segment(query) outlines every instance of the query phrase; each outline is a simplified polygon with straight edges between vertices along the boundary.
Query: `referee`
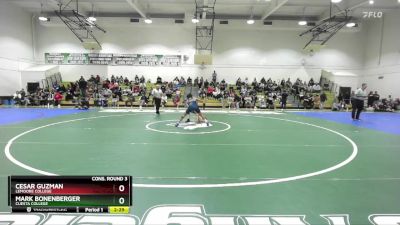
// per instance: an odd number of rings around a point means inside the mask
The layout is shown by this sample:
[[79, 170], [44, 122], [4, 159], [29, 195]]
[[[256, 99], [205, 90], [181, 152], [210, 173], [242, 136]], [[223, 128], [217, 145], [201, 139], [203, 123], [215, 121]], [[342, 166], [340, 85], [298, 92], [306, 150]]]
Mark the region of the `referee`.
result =
[[356, 90], [352, 99], [352, 119], [355, 120], [361, 120], [359, 119], [362, 109], [363, 111], [364, 105], [364, 101], [367, 97], [367, 92], [365, 91], [367, 87], [367, 83], [363, 83], [361, 88], [360, 88]]
[[159, 111], [159, 110], [161, 103], [161, 98], [163, 94], [162, 90], [160, 89], [160, 85], [156, 85], [156, 88], [152, 90], [152, 95], [155, 103], [156, 109], [156, 114], [160, 114]]

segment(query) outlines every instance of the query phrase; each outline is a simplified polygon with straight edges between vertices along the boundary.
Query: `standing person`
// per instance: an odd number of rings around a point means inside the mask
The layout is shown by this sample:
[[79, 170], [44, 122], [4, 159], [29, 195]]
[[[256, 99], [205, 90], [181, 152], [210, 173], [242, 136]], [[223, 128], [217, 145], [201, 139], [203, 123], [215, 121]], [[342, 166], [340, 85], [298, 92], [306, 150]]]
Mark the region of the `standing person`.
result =
[[286, 110], [286, 107], [288, 95], [286, 91], [285, 89], [281, 95], [281, 110], [282, 112], [285, 108]]
[[367, 103], [367, 107], [373, 107], [374, 97], [374, 95], [372, 91], [370, 91], [370, 93], [368, 95]]
[[325, 92], [322, 91], [320, 97], [320, 108], [321, 110], [324, 109], [324, 106], [327, 99], [327, 97], [325, 93]]
[[87, 83], [83, 77], [84, 76], [81, 76], [78, 82], [79, 88], [81, 91], [81, 95], [82, 97], [86, 97], [86, 93]]
[[367, 92], [365, 91], [367, 87], [367, 83], [363, 83], [361, 88], [357, 89], [354, 94], [352, 101], [352, 119], [355, 120], [360, 120], [359, 118], [364, 106], [364, 101], [367, 96]]
[[216, 84], [217, 78], [217, 74], [215, 70], [214, 69], [212, 76], [212, 81], [215, 85]]
[[160, 90], [160, 85], [156, 85], [156, 88], [152, 90], [152, 93], [151, 93], [153, 97], [155, 103], [156, 109], [156, 114], [160, 114], [159, 111], [160, 106], [161, 104], [161, 100], [163, 93], [161, 89]]
[[374, 99], [373, 105], [376, 106], [378, 105], [380, 98], [380, 96], [376, 90], [374, 94], [374, 97], [373, 101]]

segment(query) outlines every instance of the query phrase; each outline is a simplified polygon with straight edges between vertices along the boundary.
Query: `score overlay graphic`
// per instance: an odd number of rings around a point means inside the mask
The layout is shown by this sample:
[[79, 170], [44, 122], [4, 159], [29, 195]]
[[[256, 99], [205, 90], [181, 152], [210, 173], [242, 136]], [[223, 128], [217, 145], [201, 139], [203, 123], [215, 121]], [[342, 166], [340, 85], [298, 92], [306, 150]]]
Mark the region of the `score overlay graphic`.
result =
[[12, 212], [54, 212], [75, 213], [79, 212], [90, 213], [113, 213], [117, 212], [128, 213], [132, 202], [131, 176], [12, 176], [8, 177], [9, 197], [8, 205], [12, 208]]

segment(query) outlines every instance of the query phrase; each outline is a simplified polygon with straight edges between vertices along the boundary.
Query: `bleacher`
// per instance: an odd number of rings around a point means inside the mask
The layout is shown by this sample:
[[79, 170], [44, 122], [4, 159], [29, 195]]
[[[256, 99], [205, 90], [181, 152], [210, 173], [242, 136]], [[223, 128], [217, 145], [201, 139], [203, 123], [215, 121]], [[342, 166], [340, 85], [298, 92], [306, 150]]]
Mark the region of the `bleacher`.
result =
[[[198, 92], [199, 88], [194, 86], [180, 87], [181, 99], [178, 107], [185, 107], [185, 96], [190, 93], [195, 97], [198, 97]], [[222, 108], [223, 104], [221, 100], [215, 99], [211, 97], [206, 98], [199, 98], [199, 103], [200, 107], [213, 108]], [[302, 109], [303, 107], [302, 103], [292, 95], [289, 95], [288, 98], [286, 108], [293, 109]], [[146, 83], [146, 96], [150, 96], [150, 99], [148, 101], [147, 107], [154, 107], [152, 96], [150, 94], [152, 90], [156, 84], [150, 83]], [[329, 91], [324, 91], [327, 96], [327, 100], [324, 105], [324, 109], [331, 109], [331, 107], [335, 97], [334, 93]], [[66, 101], [64, 100], [60, 102], [62, 106], [72, 107], [78, 105], [73, 101]], [[133, 107], [139, 107], [140, 101], [140, 97], [136, 96], [133, 103]], [[168, 107], [175, 107], [171, 98], [169, 98], [165, 106]], [[119, 101], [118, 103], [118, 107], [125, 107], [125, 101]], [[280, 108], [280, 104], [279, 100], [274, 102], [275, 108]], [[240, 94], [235, 85], [228, 85], [233, 88], [237, 94]], [[223, 99], [224, 103], [224, 108], [229, 108], [227, 101], [227, 99]], [[92, 97], [89, 102], [91, 107], [95, 107]], [[130, 87], [124, 85], [120, 85], [121, 89], [125, 89]], [[259, 101], [257, 101], [256, 106], [260, 108]], [[111, 97], [108, 100], [109, 105], [111, 105]], [[71, 82], [63, 82], [64, 86]], [[262, 95], [261, 92], [256, 95]], [[123, 100], [126, 98], [123, 96]]]

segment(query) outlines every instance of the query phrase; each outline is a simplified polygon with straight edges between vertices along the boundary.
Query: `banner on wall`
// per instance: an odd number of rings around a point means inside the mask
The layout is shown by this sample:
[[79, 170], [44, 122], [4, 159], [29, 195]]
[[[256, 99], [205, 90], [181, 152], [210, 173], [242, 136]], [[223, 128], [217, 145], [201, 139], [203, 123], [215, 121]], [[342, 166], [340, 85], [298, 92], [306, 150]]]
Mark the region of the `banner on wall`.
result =
[[181, 66], [182, 60], [182, 55], [162, 55], [140, 54], [120, 54], [98, 53], [45, 53], [45, 63], [55, 65], [110, 65], [115, 66], [119, 65], [136, 66]]

